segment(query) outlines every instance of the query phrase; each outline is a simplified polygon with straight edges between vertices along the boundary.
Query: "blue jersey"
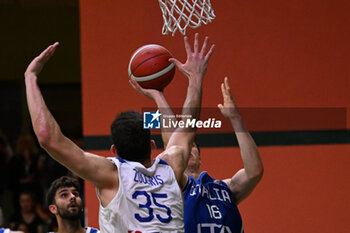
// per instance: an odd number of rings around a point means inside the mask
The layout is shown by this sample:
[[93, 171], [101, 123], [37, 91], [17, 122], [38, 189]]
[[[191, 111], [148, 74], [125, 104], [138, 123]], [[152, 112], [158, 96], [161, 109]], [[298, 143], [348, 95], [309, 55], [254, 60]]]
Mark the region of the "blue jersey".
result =
[[216, 180], [209, 176], [206, 172], [202, 172], [198, 180], [188, 175], [188, 181], [183, 191], [185, 203], [184, 214], [185, 233], [240, 233], [244, 232], [241, 217], [238, 209], [233, 200], [233, 195], [227, 184], [222, 181]]

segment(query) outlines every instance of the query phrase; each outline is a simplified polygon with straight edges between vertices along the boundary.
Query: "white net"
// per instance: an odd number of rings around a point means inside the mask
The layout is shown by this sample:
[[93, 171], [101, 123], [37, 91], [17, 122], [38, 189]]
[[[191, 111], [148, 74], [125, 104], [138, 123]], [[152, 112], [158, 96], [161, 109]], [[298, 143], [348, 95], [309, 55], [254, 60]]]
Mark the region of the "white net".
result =
[[195, 28], [201, 26], [202, 23], [206, 24], [212, 21], [215, 17], [214, 11], [211, 6], [210, 0], [158, 0], [163, 14], [164, 26], [163, 24], [162, 34], [167, 34], [171, 32], [173, 36], [178, 29], [185, 36], [187, 27]]

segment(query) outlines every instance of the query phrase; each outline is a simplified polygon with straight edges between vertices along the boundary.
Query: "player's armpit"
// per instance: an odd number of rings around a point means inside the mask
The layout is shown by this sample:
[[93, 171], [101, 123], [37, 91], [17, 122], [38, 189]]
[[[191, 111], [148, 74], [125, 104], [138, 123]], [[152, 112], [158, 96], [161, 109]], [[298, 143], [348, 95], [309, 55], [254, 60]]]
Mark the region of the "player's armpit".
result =
[[40, 144], [50, 155], [54, 159], [82, 178], [94, 184], [97, 188], [112, 187], [116, 185], [118, 175], [116, 168], [109, 160], [104, 157], [100, 156], [90, 153], [84, 151], [68, 138], [62, 134], [58, 134], [58, 136], [51, 138], [50, 141], [45, 144]]
[[228, 186], [233, 194], [233, 197], [236, 204], [238, 204], [250, 195], [261, 179], [263, 174], [263, 173], [258, 174], [255, 176], [248, 176], [244, 168], [238, 171], [232, 178], [230, 178], [223, 180]]
[[119, 179], [118, 178], [118, 170], [116, 166], [109, 160], [105, 157], [90, 153], [84, 151], [85, 157], [87, 160], [87, 166], [81, 171], [87, 176], [85, 180], [88, 180], [95, 185], [96, 188], [101, 189], [116, 189], [116, 186], [118, 186]]
[[185, 160], [186, 156], [184, 156], [184, 153], [189, 153], [187, 149], [181, 146], [170, 146], [162, 153], [158, 156], [161, 159], [167, 162], [174, 172], [178, 183], [181, 189], [186, 185], [187, 181], [187, 177], [184, 172], [187, 165], [188, 161]]

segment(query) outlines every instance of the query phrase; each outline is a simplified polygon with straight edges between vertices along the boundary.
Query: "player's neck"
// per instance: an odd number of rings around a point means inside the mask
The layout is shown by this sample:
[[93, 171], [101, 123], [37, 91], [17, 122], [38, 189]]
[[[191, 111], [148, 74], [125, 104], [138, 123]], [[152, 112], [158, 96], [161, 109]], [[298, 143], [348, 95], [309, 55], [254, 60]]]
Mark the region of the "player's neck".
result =
[[198, 179], [200, 175], [200, 170], [191, 168], [187, 168], [185, 171], [186, 174], [191, 176], [196, 179]]
[[152, 166], [153, 162], [153, 159], [152, 161], [148, 160], [144, 162], [141, 163], [147, 168], [148, 168]]
[[59, 229], [57, 233], [86, 233], [86, 231], [81, 225], [79, 220], [66, 220], [60, 219], [58, 224], [59, 228], [58, 226]]

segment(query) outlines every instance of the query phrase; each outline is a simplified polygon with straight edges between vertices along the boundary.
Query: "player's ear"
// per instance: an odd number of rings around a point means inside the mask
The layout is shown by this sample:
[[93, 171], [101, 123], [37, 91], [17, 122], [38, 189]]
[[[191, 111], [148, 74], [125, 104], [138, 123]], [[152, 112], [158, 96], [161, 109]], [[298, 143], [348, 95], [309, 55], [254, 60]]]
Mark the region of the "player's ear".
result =
[[112, 144], [110, 150], [113, 155], [117, 155], [117, 152], [114, 144]]
[[49, 209], [51, 213], [55, 215], [57, 213], [57, 209], [56, 205], [51, 204], [50, 206], [49, 204]]
[[151, 149], [153, 150], [157, 149], [157, 148], [156, 144], [154, 140], [152, 140], [150, 141], [151, 145]]

